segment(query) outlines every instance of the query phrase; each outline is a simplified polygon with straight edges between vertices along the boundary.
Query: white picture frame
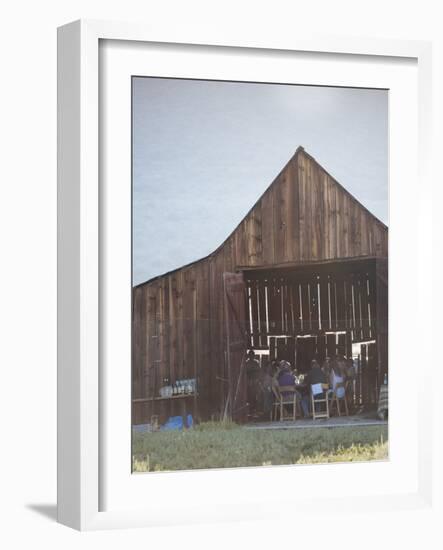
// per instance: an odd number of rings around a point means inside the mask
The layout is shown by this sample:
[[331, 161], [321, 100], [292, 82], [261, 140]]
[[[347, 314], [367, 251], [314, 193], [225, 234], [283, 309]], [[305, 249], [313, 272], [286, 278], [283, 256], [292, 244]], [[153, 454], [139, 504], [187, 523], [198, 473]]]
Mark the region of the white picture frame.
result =
[[[104, 440], [103, 415], [107, 411], [102, 402], [110, 399], [100, 381], [103, 374], [100, 355], [101, 303], [105, 291], [100, 284], [103, 266], [103, 253], [100, 232], [107, 228], [100, 225], [99, 214], [103, 208], [99, 174], [101, 145], [100, 141], [99, 115], [101, 107], [99, 97], [100, 41], [124, 41], [128, 44], [168, 44], [228, 48], [231, 55], [252, 51], [275, 52], [307, 52], [320, 55], [328, 53], [332, 56], [370, 56], [376, 58], [413, 59], [417, 67], [418, 93], [418, 127], [417, 131], [419, 198], [418, 218], [415, 223], [420, 233], [416, 259], [420, 265], [432, 266], [432, 250], [423, 244], [432, 229], [431, 207], [432, 185], [430, 175], [431, 108], [430, 93], [431, 69], [431, 45], [425, 42], [378, 40], [341, 37], [282, 36], [280, 41], [252, 37], [242, 38], [223, 33], [219, 36], [187, 36], [185, 30], [168, 35], [142, 25], [95, 21], [78, 21], [60, 28], [58, 35], [58, 186], [58, 297], [58, 521], [81, 530], [241, 519], [258, 519], [265, 514], [266, 495], [256, 496], [253, 490], [255, 469], [191, 473], [159, 474], [152, 478], [150, 494], [158, 497], [158, 506], [131, 506], [122, 499], [122, 505], [103, 510], [101, 484], [113, 482], [114, 474], [108, 480], [102, 454], [109, 448]], [[413, 487], [384, 494], [353, 495], [352, 490], [337, 494], [341, 510], [353, 510], [357, 502], [361, 511], [414, 509], [432, 510], [431, 425], [428, 386], [421, 382], [413, 414], [417, 416], [413, 424], [417, 429], [416, 443], [418, 455], [409, 466], [416, 472]], [[201, 485], [251, 484], [250, 497], [229, 510], [195, 501], [185, 512], [161, 499], [162, 486], [167, 487], [173, 478], [174, 483], [195, 484], [196, 474]], [[313, 491], [313, 496], [302, 500], [303, 511], [327, 510], [332, 500], [322, 502], [321, 491]], [[431, 302], [432, 283], [428, 283], [417, 306], [417, 315], [432, 317]], [[266, 469], [276, 479], [287, 471], [283, 467]], [[413, 280], [418, 284], [424, 281], [425, 273], [421, 267]], [[427, 349], [423, 361], [430, 365], [431, 350]], [[427, 383], [432, 373], [429, 365]], [[354, 469], [353, 478], [361, 474]]]

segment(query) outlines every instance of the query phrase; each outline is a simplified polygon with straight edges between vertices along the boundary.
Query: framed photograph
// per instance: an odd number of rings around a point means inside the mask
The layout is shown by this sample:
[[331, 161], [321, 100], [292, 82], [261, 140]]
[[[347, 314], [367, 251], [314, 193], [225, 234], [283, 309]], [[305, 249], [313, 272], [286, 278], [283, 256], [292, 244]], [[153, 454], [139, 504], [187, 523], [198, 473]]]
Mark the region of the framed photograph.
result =
[[[245, 519], [307, 517], [314, 511], [332, 524], [331, 507], [365, 514], [412, 509], [431, 510], [430, 353], [419, 319], [431, 318], [432, 281], [427, 275], [433, 252], [422, 243], [431, 232], [429, 162], [431, 49], [428, 43], [296, 36], [276, 42], [250, 38], [178, 36], [128, 24], [81, 20], [58, 29], [59, 298], [58, 324], [58, 521], [81, 530]], [[416, 372], [418, 356], [427, 374]]]

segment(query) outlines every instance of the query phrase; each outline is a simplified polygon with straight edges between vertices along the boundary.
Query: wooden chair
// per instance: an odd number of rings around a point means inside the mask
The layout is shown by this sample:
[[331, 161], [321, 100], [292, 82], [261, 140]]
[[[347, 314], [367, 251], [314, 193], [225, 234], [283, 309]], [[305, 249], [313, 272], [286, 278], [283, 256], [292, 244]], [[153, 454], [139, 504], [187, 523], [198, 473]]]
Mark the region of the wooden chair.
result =
[[[290, 385], [288, 386], [283, 386], [273, 387], [273, 390], [275, 398], [271, 415], [271, 420], [276, 420], [277, 416], [277, 412], [279, 411], [280, 422], [286, 419], [291, 419], [294, 421], [296, 420], [297, 408], [297, 402], [295, 385]], [[292, 417], [284, 415], [285, 406], [292, 405]], [[287, 393], [291, 395], [284, 396], [283, 393]]]
[[[329, 409], [329, 399], [328, 394], [329, 384], [322, 384], [322, 388], [323, 390], [322, 394], [318, 394], [319, 397], [314, 396], [312, 385], [311, 386], [311, 399], [312, 417], [314, 421], [318, 418], [330, 418]], [[323, 410], [316, 411], [316, 405], [324, 405]]]
[[[341, 416], [341, 412], [340, 403], [343, 402], [344, 404], [345, 416], [349, 416], [348, 406], [347, 402], [346, 393], [346, 388], [345, 383], [341, 382], [336, 384], [335, 390], [333, 390], [332, 395], [330, 399], [330, 407], [331, 413], [335, 402], [337, 408], [337, 412], [338, 416]], [[337, 394], [337, 389], [342, 388], [343, 392], [338, 392], [342, 395], [340, 398]]]

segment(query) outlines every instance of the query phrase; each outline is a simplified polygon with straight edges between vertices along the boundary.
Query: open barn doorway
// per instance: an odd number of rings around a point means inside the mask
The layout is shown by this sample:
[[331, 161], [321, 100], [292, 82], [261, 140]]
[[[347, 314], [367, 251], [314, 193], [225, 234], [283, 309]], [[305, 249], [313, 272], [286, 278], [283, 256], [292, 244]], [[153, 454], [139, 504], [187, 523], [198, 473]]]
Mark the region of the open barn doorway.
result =
[[274, 361], [287, 360], [301, 375], [308, 371], [312, 359], [317, 359], [322, 364], [326, 357], [343, 356], [354, 369], [355, 375], [351, 398], [354, 410], [361, 410], [375, 405], [381, 376], [380, 357], [377, 347], [378, 340], [377, 323], [381, 325], [379, 317], [384, 311], [377, 311], [377, 296], [380, 292], [380, 283], [377, 277], [377, 262], [375, 257], [351, 260], [249, 269], [243, 273], [246, 287], [246, 318], [247, 348], [255, 353], [261, 369]]

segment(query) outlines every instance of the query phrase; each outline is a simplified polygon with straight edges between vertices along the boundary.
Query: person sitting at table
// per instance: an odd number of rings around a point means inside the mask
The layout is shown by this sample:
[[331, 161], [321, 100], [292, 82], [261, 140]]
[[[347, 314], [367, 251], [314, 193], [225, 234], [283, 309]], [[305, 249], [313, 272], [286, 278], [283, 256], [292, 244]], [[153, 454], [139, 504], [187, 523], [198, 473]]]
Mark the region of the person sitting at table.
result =
[[344, 386], [337, 387], [338, 384], [344, 384], [345, 379], [344, 378], [342, 371], [338, 362], [334, 362], [331, 367], [330, 377], [331, 393], [336, 393], [337, 397], [340, 398], [344, 397], [345, 390]]
[[271, 413], [274, 401], [273, 385], [274, 383], [273, 371], [273, 367], [272, 363], [268, 363], [265, 367], [261, 379], [261, 384], [263, 404], [263, 414], [265, 418], [269, 418]]
[[310, 370], [305, 378], [305, 382], [310, 385], [321, 383], [327, 383], [327, 379], [324, 372], [320, 366], [317, 360], [313, 359], [310, 366]]
[[[291, 371], [291, 366], [288, 361], [282, 360], [279, 365], [278, 382], [279, 386], [295, 386], [295, 379], [293, 374]], [[285, 397], [289, 396], [288, 392], [284, 392], [281, 394]]]
[[[311, 362], [310, 370], [304, 378], [304, 382], [311, 391], [312, 385], [319, 384], [323, 384], [327, 383], [327, 379], [317, 360], [313, 359]], [[310, 390], [303, 397], [301, 403], [302, 409], [305, 417], [309, 416], [310, 402]], [[317, 395], [322, 396], [324, 395], [324, 391]]]
[[347, 362], [346, 358], [342, 355], [337, 355], [336, 358], [335, 364], [336, 368], [335, 369], [337, 374], [339, 374], [343, 379], [344, 380], [346, 379], [347, 363]]
[[275, 401], [275, 397], [277, 396], [279, 391], [278, 389], [279, 385], [278, 381], [278, 377], [280, 370], [279, 365], [279, 361], [274, 359], [271, 363], [271, 386], [273, 403]]
[[287, 386], [294, 386], [294, 391], [286, 391], [280, 392], [284, 399], [293, 397], [295, 391], [296, 399], [300, 402], [302, 397], [299, 391], [295, 389], [296, 380], [292, 371], [291, 370], [291, 366], [288, 361], [282, 360], [279, 365], [278, 382], [278, 387]]
[[322, 367], [321, 367], [327, 379], [329, 378], [331, 369], [331, 361], [330, 357], [327, 356], [323, 362]]

